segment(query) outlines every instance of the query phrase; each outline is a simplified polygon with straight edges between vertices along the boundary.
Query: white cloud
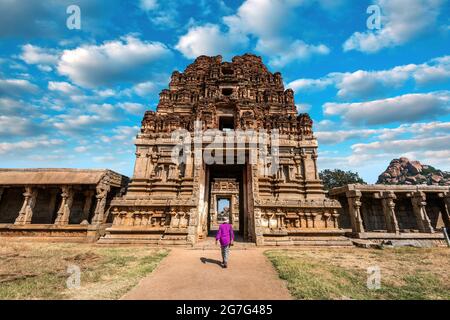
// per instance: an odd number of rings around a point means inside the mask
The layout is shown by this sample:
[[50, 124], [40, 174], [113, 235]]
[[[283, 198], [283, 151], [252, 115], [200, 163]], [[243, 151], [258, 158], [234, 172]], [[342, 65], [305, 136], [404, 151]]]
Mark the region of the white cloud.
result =
[[10, 137], [31, 135], [31, 134], [35, 135], [41, 132], [42, 128], [38, 125], [34, 123], [28, 118], [16, 116], [12, 116], [0, 115], [0, 137]]
[[[330, 51], [328, 47], [323, 44], [310, 44], [300, 39], [291, 38], [285, 34], [284, 29], [294, 19], [292, 14], [296, 8], [315, 1], [306, 1], [292, 0], [288, 1], [272, 0], [245, 0], [234, 15], [225, 16], [222, 20], [228, 31], [221, 31], [220, 26], [215, 24], [207, 24], [200, 26], [192, 26], [187, 33], [180, 38], [176, 48], [188, 58], [194, 58], [200, 55], [215, 55], [222, 53], [227, 56], [248, 45], [250, 37], [255, 37], [257, 41], [254, 50], [269, 57], [269, 64], [275, 67], [283, 67], [295, 61], [303, 61], [314, 55], [327, 55]], [[322, 0], [324, 7], [328, 6], [326, 2]]]
[[379, 51], [384, 48], [393, 47], [403, 44], [426, 32], [430, 32], [434, 27], [442, 5], [445, 2], [441, 0], [378, 0], [374, 3], [380, 7], [382, 12], [382, 28], [373, 32], [372, 31], [360, 32], [355, 32], [343, 45], [344, 51], [356, 50], [367, 53], [374, 53]]
[[139, 3], [141, 9], [145, 11], [148, 11], [156, 9], [158, 7], [158, 3], [157, 0], [140, 0]]
[[207, 24], [203, 26], [192, 26], [185, 35], [181, 36], [175, 48], [188, 58], [195, 58], [201, 55], [207, 55], [212, 56], [220, 54], [226, 56], [238, 49], [246, 45], [248, 40], [247, 37], [240, 34], [231, 32], [225, 33], [221, 31], [219, 26], [214, 24]]
[[444, 56], [437, 58], [433, 59], [429, 62], [427, 64], [419, 65], [417, 70], [413, 76], [416, 82], [420, 85], [424, 85], [430, 83], [438, 83], [443, 82], [450, 79], [450, 56]]
[[296, 104], [298, 114], [299, 113], [306, 113], [310, 111], [312, 107], [312, 105], [311, 104], [303, 103], [300, 103]]
[[326, 77], [319, 79], [298, 79], [291, 82], [287, 84], [287, 86], [295, 91], [318, 91], [322, 90], [331, 85], [335, 84], [335, 80], [334, 77], [330, 76], [326, 76]]
[[382, 152], [386, 153], [403, 154], [407, 152], [433, 151], [448, 150], [450, 145], [450, 135], [436, 137], [417, 139], [419, 138], [399, 140], [378, 141], [364, 144], [365, 143], [360, 143], [352, 145], [352, 149], [355, 154], [366, 154], [375, 152], [378, 153]]
[[337, 95], [342, 98], [364, 98], [381, 95], [392, 90], [392, 89], [401, 87], [408, 79], [412, 71], [416, 69], [416, 65], [408, 65], [392, 68], [394, 69], [383, 71], [367, 71], [359, 70], [355, 72], [343, 74], [341, 79], [337, 82], [336, 86], [339, 90]]
[[105, 163], [110, 163], [118, 160], [117, 159], [117, 158], [112, 155], [105, 155], [103, 156], [97, 156], [92, 159], [96, 162]]
[[136, 126], [120, 126], [112, 130], [115, 134], [112, 138], [113, 141], [117, 140], [122, 141], [129, 143], [135, 138], [137, 134], [140, 130], [140, 127]]
[[[294, 61], [300, 61], [305, 60], [314, 55], [327, 55], [330, 51], [328, 47], [322, 44], [313, 45], [305, 42], [299, 39], [292, 39], [284, 34], [284, 29], [294, 18], [292, 14], [295, 9], [308, 3], [310, 1], [297, 1], [261, 0], [246, 0], [238, 9], [236, 15], [227, 16], [223, 18], [224, 23], [229, 27], [231, 32], [237, 32], [257, 37], [257, 42], [255, 50], [270, 57], [269, 64], [276, 67], [283, 67]], [[324, 6], [328, 4], [322, 1]]]
[[277, 38], [268, 40], [260, 39], [257, 44], [256, 50], [264, 54], [271, 56], [270, 64], [275, 67], [283, 67], [297, 60], [301, 61], [309, 59], [312, 55], [327, 55], [330, 53], [330, 49], [326, 46], [322, 44], [318, 45], [310, 45], [301, 40], [296, 40]]
[[149, 81], [147, 82], [139, 83], [133, 87], [133, 91], [140, 96], [145, 97], [151, 94], [156, 92], [157, 87], [154, 82]]
[[323, 110], [325, 115], [334, 116], [341, 116], [346, 122], [354, 124], [367, 124], [371, 125], [398, 122], [410, 122], [425, 119], [431, 119], [450, 113], [450, 91], [443, 92], [435, 92], [423, 94], [408, 94], [392, 98], [356, 103], [327, 103], [323, 105]]
[[125, 102], [123, 103], [119, 103], [118, 106], [120, 108], [131, 114], [138, 115], [143, 115], [145, 110], [145, 106], [139, 103]]
[[370, 136], [377, 132], [377, 130], [371, 129], [367, 129], [361, 130], [355, 129], [353, 130], [349, 130], [327, 131], [317, 131], [315, 134], [320, 144], [335, 144], [344, 142], [352, 139], [356, 139], [365, 138]]
[[76, 84], [85, 87], [94, 88], [99, 86], [110, 85], [119, 82], [137, 82], [142, 79], [149, 78], [160, 60], [171, 55], [170, 50], [163, 44], [159, 42], [152, 42], [142, 41], [133, 36], [127, 36], [118, 40], [106, 42], [101, 45], [85, 45], [72, 50], [65, 50], [62, 55], [57, 67], [59, 73], [67, 76]]
[[88, 147], [84, 146], [77, 146], [79, 147], [75, 147], [74, 150], [79, 153], [84, 153], [88, 151], [89, 149]]
[[103, 90], [95, 90], [93, 91], [97, 94], [96, 95], [102, 98], [107, 98], [112, 97], [118, 94], [112, 89], [105, 89]]
[[385, 70], [373, 71], [359, 70], [354, 72], [340, 73], [335, 72], [318, 79], [298, 79], [289, 83], [288, 86], [297, 91], [309, 92], [312, 90], [322, 90], [333, 85], [338, 89], [337, 96], [343, 99], [367, 99], [373, 97], [381, 97], [387, 95], [394, 89], [398, 89], [402, 87], [409, 81], [415, 81], [417, 86], [421, 86], [441, 83], [450, 80], [450, 56], [443, 56], [418, 65], [412, 64], [397, 66], [391, 69]]
[[35, 93], [38, 91], [38, 87], [27, 80], [21, 79], [0, 79], [0, 96], [6, 96], [4, 95], [15, 96], [20, 96], [26, 94]]
[[48, 85], [48, 89], [51, 91], [58, 91], [68, 95], [79, 94], [80, 92], [80, 90], [78, 88], [67, 82], [61, 82], [49, 81]]
[[20, 100], [13, 99], [9, 98], [4, 98], [0, 97], [0, 114], [3, 115], [16, 115], [21, 113], [25, 111], [29, 111], [30, 110], [30, 106], [26, 103]]
[[34, 64], [38, 66], [45, 71], [51, 70], [50, 65], [54, 65], [58, 62], [59, 56], [59, 52], [54, 49], [43, 48], [29, 44], [27, 44], [22, 46], [22, 52], [20, 58], [28, 64]]
[[106, 125], [111, 125], [111, 123], [118, 120], [116, 107], [110, 104], [92, 104], [81, 110], [76, 110], [78, 113], [61, 114], [49, 120], [54, 127], [64, 133], [81, 135], [90, 133]]
[[297, 1], [260, 0], [246, 0], [238, 9], [236, 14], [234, 15], [224, 17], [224, 22], [233, 30], [237, 30], [249, 34], [253, 34], [259, 37], [269, 37], [278, 35], [282, 31], [283, 27], [288, 21], [287, 17], [290, 16], [290, 10], [298, 5]]
[[0, 143], [0, 154], [5, 154], [13, 152], [15, 153], [25, 151], [29, 152], [34, 149], [50, 148], [56, 146], [63, 144], [63, 140], [55, 139], [49, 139], [44, 137], [37, 139], [29, 139], [21, 141], [15, 142], [6, 142]]
[[401, 136], [412, 135], [416, 138], [423, 139], [438, 136], [450, 135], [450, 122], [441, 122], [437, 121], [435, 122], [421, 123], [403, 124], [398, 127], [394, 128], [364, 129], [333, 130], [333, 126], [329, 126], [325, 129], [320, 130], [315, 132], [315, 135], [318, 139], [320, 145], [335, 144], [353, 140], [373, 138], [386, 141], [398, 139]]

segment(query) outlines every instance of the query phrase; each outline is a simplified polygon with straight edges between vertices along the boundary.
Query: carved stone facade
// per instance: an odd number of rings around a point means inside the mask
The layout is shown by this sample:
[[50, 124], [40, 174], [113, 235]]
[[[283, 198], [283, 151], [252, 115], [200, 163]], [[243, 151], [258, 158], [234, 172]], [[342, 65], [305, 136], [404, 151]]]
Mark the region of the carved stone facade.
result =
[[124, 190], [128, 182], [128, 178], [109, 170], [44, 169], [0, 169], [0, 237], [8, 237], [13, 236], [43, 238], [51, 240], [70, 241], [96, 241], [103, 233], [109, 222], [109, 204], [112, 198], [121, 194]]
[[450, 187], [444, 186], [435, 186], [419, 185], [415, 186], [383, 185], [349, 185], [330, 190], [330, 196], [340, 201], [342, 205], [340, 220], [340, 226], [348, 230], [348, 236], [364, 239], [381, 240], [402, 240], [409, 239], [438, 241], [443, 241], [444, 237], [442, 232], [442, 228], [450, 228]]
[[[211, 229], [211, 216], [215, 211], [216, 182], [228, 180], [234, 181], [238, 195], [232, 194], [236, 201], [233, 205], [243, 239], [261, 245], [294, 244], [306, 244], [310, 241], [325, 241], [326, 237], [335, 244], [346, 242], [339, 224], [339, 201], [327, 199], [318, 175], [317, 160], [317, 141], [313, 134], [312, 121], [308, 114], [297, 114], [293, 90], [284, 88], [281, 73], [270, 73], [259, 57], [247, 54], [234, 57], [231, 62], [222, 61], [222, 56], [211, 57], [200, 56], [181, 73], [177, 71], [173, 72], [168, 89], [162, 90], [156, 111], [147, 111], [144, 116], [140, 132], [136, 140], [136, 160], [133, 177], [125, 196], [112, 200], [113, 225], [99, 243], [129, 243], [137, 242], [161, 244], [193, 244], [206, 237]], [[235, 139], [214, 152], [209, 149], [207, 138], [198, 139], [196, 133], [208, 130], [225, 138], [230, 131], [263, 131], [268, 135], [277, 134], [277, 146], [272, 138], [268, 146], [271, 161], [261, 162], [251, 161], [252, 153], [257, 149], [247, 144], [239, 146]], [[173, 161], [172, 152], [177, 144], [173, 137], [174, 130], [187, 132], [189, 148], [183, 152], [183, 163]], [[233, 163], [221, 160], [214, 163], [198, 162], [198, 150], [202, 154], [209, 152], [233, 159]]]

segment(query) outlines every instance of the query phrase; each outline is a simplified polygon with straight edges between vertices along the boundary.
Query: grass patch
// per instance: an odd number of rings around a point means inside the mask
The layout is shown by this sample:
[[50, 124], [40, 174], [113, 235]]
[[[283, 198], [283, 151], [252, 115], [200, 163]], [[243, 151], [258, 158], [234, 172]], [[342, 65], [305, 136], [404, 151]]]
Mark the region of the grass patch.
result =
[[[285, 280], [292, 295], [297, 299], [421, 299], [450, 299], [450, 279], [448, 273], [450, 266], [450, 250], [443, 248], [422, 249], [410, 248], [405, 248], [378, 250], [370, 250], [354, 248], [330, 249], [319, 249], [275, 250], [266, 251], [265, 254], [275, 267], [281, 279]], [[379, 266], [381, 273], [381, 289], [372, 290], [367, 287], [367, 269], [371, 266]]]
[[[135, 247], [131, 249], [126, 247], [101, 247], [90, 244], [21, 243], [16, 242], [0, 243], [0, 299], [118, 299], [138, 283], [140, 279], [152, 272], [162, 259], [168, 254], [167, 250], [144, 247]], [[68, 288], [66, 283], [70, 275], [68, 268], [71, 264], [80, 268], [81, 273], [80, 282], [80, 287], [72, 289]]]

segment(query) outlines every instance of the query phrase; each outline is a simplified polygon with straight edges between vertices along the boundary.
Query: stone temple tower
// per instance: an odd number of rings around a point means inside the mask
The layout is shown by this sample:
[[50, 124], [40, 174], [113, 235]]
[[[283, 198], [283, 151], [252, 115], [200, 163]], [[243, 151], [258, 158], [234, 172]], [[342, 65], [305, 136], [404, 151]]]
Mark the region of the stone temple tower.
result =
[[[259, 245], [295, 245], [340, 242], [343, 232], [339, 227], [339, 202], [327, 198], [318, 175], [317, 160], [317, 143], [312, 130], [312, 121], [308, 114], [298, 114], [294, 101], [294, 91], [284, 88], [281, 73], [271, 73], [258, 56], [247, 54], [233, 58], [231, 62], [223, 62], [221, 56], [210, 57], [200, 56], [182, 72], [174, 71], [168, 89], [162, 90], [156, 112], [146, 111], [136, 141], [136, 161], [132, 181], [125, 195], [112, 201], [113, 224], [99, 242], [108, 243], [196, 244], [212, 234], [222, 219], [229, 218], [243, 241], [253, 242]], [[181, 140], [184, 148], [177, 153], [183, 161], [175, 161], [173, 151]], [[211, 140], [223, 138], [223, 144], [211, 146]], [[201, 157], [207, 152], [215, 161], [206, 161]], [[174, 138], [174, 131], [183, 132], [183, 139]], [[243, 144], [236, 137], [243, 133], [246, 138]], [[263, 150], [266, 157], [255, 159]], [[252, 133], [258, 133], [258, 138], [252, 141]], [[261, 137], [266, 137], [265, 144], [259, 143]]]

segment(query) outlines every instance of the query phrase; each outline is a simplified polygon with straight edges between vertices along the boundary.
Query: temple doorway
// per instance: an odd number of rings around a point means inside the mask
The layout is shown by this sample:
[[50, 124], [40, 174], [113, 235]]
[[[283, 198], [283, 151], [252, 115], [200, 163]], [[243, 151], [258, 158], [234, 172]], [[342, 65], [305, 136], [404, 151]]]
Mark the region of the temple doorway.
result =
[[233, 226], [236, 237], [236, 241], [247, 241], [248, 237], [248, 208], [247, 204], [245, 176], [246, 165], [211, 165], [207, 167], [207, 185], [208, 215], [207, 224], [208, 236], [215, 236], [221, 222], [228, 220]]

